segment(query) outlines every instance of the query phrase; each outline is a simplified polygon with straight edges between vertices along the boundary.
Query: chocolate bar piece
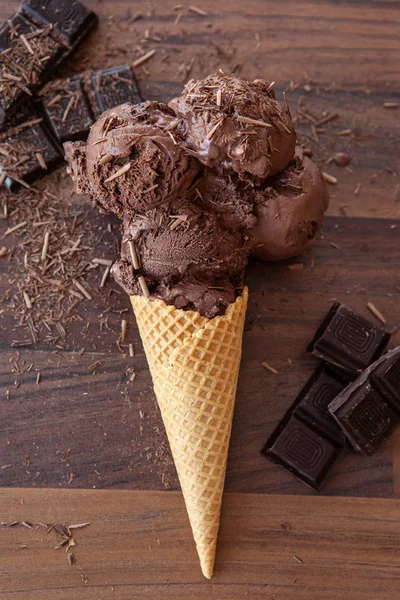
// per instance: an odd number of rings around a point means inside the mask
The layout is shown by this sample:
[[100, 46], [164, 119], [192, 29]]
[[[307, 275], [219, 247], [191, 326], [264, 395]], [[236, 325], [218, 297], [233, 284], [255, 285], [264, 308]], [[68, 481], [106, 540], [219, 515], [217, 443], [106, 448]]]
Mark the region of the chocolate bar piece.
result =
[[318, 490], [343, 448], [336, 440], [322, 434], [316, 429], [303, 421], [296, 415], [290, 415], [273, 434], [264, 450], [266, 455], [285, 468], [314, 489]]
[[32, 33], [32, 23], [21, 15], [20, 13], [16, 13], [12, 18], [5, 21], [0, 27], [0, 51], [2, 52], [7, 49], [11, 48], [14, 40], [22, 34], [26, 35]]
[[128, 102], [135, 104], [142, 102], [141, 94], [136, 80], [131, 69], [128, 65], [122, 65], [117, 67], [96, 71], [91, 75], [89, 84], [87, 84], [87, 92], [92, 104], [92, 109], [96, 118], [97, 118], [105, 111], [121, 104]]
[[59, 80], [52, 82], [41, 92], [42, 99], [42, 106], [49, 124], [50, 128], [60, 143], [67, 141], [84, 140], [87, 136], [93, 121], [87, 99], [83, 89], [83, 81], [82, 77], [78, 76], [69, 79]]
[[349, 371], [359, 372], [366, 368], [380, 356], [386, 347], [390, 337], [381, 327], [373, 324], [357, 313], [351, 310], [342, 304], [335, 302], [308, 347], [308, 352], [312, 352], [316, 356], [326, 361], [334, 364]]
[[330, 370], [328, 366], [322, 364], [311, 377], [303, 388], [292, 406], [293, 412], [305, 421], [325, 434], [327, 433], [344, 446], [345, 442], [345, 438], [343, 433], [333, 418], [328, 409], [329, 404], [343, 391], [347, 384], [344, 380], [339, 379], [337, 374]]
[[54, 29], [55, 34], [60, 35], [71, 48], [78, 44], [80, 41], [98, 21], [97, 16], [80, 2], [76, 0], [27, 0], [21, 4], [20, 10], [25, 16], [34, 22], [42, 26], [47, 26], [51, 25]]
[[0, 33], [2, 44], [7, 46], [0, 55], [0, 126], [5, 121], [6, 117], [13, 109], [42, 84], [49, 71], [58, 61], [63, 50], [62, 45], [53, 39], [50, 34], [49, 28], [41, 28], [31, 23], [21, 15], [17, 14], [5, 24]]
[[343, 430], [349, 440], [356, 450], [369, 454], [375, 450], [391, 433], [400, 420], [400, 347], [395, 350], [387, 353], [362, 373], [355, 382], [351, 383], [329, 406], [329, 410]]
[[[325, 365], [321, 365], [311, 377], [268, 440], [263, 449], [264, 454], [293, 473], [303, 481], [315, 489], [319, 488], [339, 454], [345, 446], [347, 440], [341, 429], [329, 413], [328, 406], [331, 402], [346, 386], [347, 382], [338, 378], [337, 374]], [[320, 458], [313, 463], [308, 457], [307, 452], [311, 453], [313, 447]]]
[[392, 403], [398, 412], [400, 405], [400, 348], [397, 349], [386, 355], [371, 371], [371, 376], [370, 376], [373, 386]]
[[27, 96], [43, 85], [55, 68], [75, 47], [89, 31], [97, 21], [96, 15], [77, 1], [51, 0], [25, 0], [17, 14], [0, 28], [0, 127], [5, 120]]
[[26, 99], [5, 121], [0, 129], [0, 139], [4, 133], [19, 126], [28, 121], [31, 121], [38, 118], [33, 105], [30, 99]]
[[63, 156], [61, 150], [49, 135], [38, 118], [18, 127], [9, 134], [0, 137], [0, 180], [9, 191], [16, 191], [24, 183], [29, 184], [61, 165], [63, 161]]

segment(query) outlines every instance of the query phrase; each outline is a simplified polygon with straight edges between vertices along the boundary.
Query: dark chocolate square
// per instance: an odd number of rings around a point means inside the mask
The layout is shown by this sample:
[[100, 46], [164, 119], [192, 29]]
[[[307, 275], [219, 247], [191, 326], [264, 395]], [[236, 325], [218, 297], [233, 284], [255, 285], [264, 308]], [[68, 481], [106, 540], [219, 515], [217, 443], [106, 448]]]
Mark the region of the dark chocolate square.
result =
[[81, 77], [76, 77], [68, 79], [52, 82], [47, 86], [42, 95], [42, 103], [43, 109], [52, 132], [61, 143], [68, 141], [82, 140], [86, 139], [93, 122], [88, 102], [84, 92]]
[[324, 320], [308, 347], [308, 351], [322, 359], [350, 371], [359, 372], [367, 367], [379, 357], [386, 347], [390, 337], [381, 327], [373, 324], [357, 313], [339, 303], [335, 303]]
[[380, 393], [386, 397], [393, 407], [396, 412], [400, 415], [400, 347], [395, 350], [373, 370], [370, 377], [371, 383]]
[[0, 27], [0, 53], [10, 46], [10, 34], [9, 27], [7, 27], [7, 23], [3, 23]]
[[87, 92], [92, 101], [92, 108], [96, 117], [98, 117], [107, 110], [128, 102], [134, 104], [142, 102], [141, 94], [136, 79], [133, 74], [131, 68], [127, 65], [122, 65], [117, 67], [96, 71], [91, 75], [90, 82], [91, 89]]
[[399, 421], [399, 417], [385, 397], [372, 387], [370, 380], [364, 376], [364, 381], [352, 384], [330, 404], [329, 410], [340, 425], [354, 448], [368, 454], [374, 451], [392, 432]]
[[47, 26], [50, 25], [54, 26], [54, 31], [61, 36], [67, 43], [71, 47], [77, 44], [89, 31], [97, 22], [97, 16], [80, 2], [76, 0], [27, 0], [21, 4], [21, 10], [23, 14], [36, 23]]
[[17, 107], [14, 111], [5, 121], [3, 125], [0, 129], [0, 135], [5, 133], [21, 125], [25, 122], [33, 120], [38, 117], [35, 110], [34, 105], [27, 98], [22, 104]]
[[333, 418], [328, 409], [329, 404], [343, 391], [347, 384], [343, 381], [339, 380], [325, 365], [321, 365], [309, 380], [300, 393], [294, 404], [295, 408], [294, 413], [301, 416], [303, 420], [317, 428], [324, 434], [328, 434], [336, 439], [344, 445], [345, 441], [343, 432]]
[[26, 34], [32, 32], [32, 25], [30, 21], [26, 19], [20, 14], [16, 13], [15, 15], [0, 25], [0, 51], [10, 48], [17, 34]]
[[[61, 150], [49, 135], [44, 127], [39, 123], [37, 123], [10, 134], [1, 144], [4, 149], [9, 152], [9, 156], [0, 155], [0, 174], [4, 171], [8, 174], [3, 185], [11, 191], [15, 191], [19, 189], [21, 184], [17, 180], [22, 180], [30, 184], [59, 166], [63, 163], [63, 157]], [[42, 167], [38, 159], [37, 154], [42, 156], [46, 164], [46, 170]]]
[[280, 427], [272, 436], [263, 450], [264, 454], [288, 470], [314, 489], [318, 490], [329, 471], [342, 451], [342, 446], [333, 440], [323, 436], [315, 429], [304, 422], [294, 414], [285, 422], [284, 427]]
[[34, 90], [40, 87], [50, 71], [58, 61], [63, 51], [62, 46], [51, 37], [48, 29], [39, 27], [30, 22], [18, 13], [1, 31], [2, 40], [9, 45], [0, 55], [0, 126], [8, 115], [27, 97], [31, 95]]

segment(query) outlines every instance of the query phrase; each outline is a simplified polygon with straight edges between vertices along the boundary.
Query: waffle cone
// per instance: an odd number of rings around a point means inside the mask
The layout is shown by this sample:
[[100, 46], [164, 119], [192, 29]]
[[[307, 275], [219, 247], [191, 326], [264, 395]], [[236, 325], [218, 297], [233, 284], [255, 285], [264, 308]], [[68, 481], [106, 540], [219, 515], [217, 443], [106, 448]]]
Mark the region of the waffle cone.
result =
[[204, 577], [210, 578], [213, 572], [228, 451], [240, 361], [244, 321], [247, 304], [248, 292], [246, 287], [241, 297], [229, 306], [225, 315], [209, 319], [194, 311], [185, 311], [166, 304], [160, 300], [150, 300], [140, 296], [132, 296], [131, 300], [137, 321], [153, 381], [154, 389], [162, 415], [183, 494]]

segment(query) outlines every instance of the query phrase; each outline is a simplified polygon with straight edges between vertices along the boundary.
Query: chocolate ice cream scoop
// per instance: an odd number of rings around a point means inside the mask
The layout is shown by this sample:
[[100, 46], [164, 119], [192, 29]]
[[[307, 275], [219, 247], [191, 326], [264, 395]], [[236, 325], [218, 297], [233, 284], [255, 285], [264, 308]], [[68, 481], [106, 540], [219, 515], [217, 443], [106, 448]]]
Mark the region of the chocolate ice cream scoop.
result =
[[197, 181], [192, 197], [192, 201], [197, 203], [201, 207], [205, 207], [216, 214], [225, 227], [242, 231], [255, 225], [256, 221], [253, 198], [254, 192], [254, 184], [249, 180], [242, 182], [236, 173], [222, 175], [206, 167], [201, 178]]
[[252, 257], [264, 260], [282, 260], [302, 253], [306, 247], [312, 243], [316, 232], [321, 227], [323, 214], [328, 205], [328, 195], [325, 183], [316, 164], [304, 155], [301, 145], [297, 144], [294, 157], [282, 172], [257, 184], [249, 180], [244, 181], [234, 174], [225, 177], [210, 170], [206, 169], [196, 185], [197, 202], [201, 201], [208, 209], [214, 212], [226, 227], [244, 232], [247, 238], [247, 246]]
[[259, 80], [250, 82], [239, 79], [233, 75], [217, 73], [202, 80], [189, 80], [181, 96], [173, 100], [169, 104], [181, 119], [176, 129], [187, 151], [191, 153], [205, 165], [214, 169], [231, 169], [241, 176], [252, 176], [261, 179], [274, 175], [285, 168], [293, 156], [296, 140], [296, 134], [287, 105], [284, 109], [276, 99], [272, 87], [266, 82]]
[[165, 105], [155, 102], [146, 102], [134, 106], [128, 103], [104, 112], [92, 127], [86, 144], [82, 142], [64, 144], [66, 156], [77, 193], [87, 193], [105, 209], [116, 214], [122, 219], [126, 212], [144, 211], [173, 202], [179, 196], [183, 196], [191, 185], [200, 168], [198, 162], [184, 151], [177, 143], [174, 137], [174, 132], [177, 122], [174, 112]]
[[[137, 277], [144, 276], [149, 292], [168, 303], [173, 303], [178, 308], [193, 309], [210, 318], [224, 313], [228, 305], [235, 300], [248, 253], [243, 236], [240, 232], [224, 228], [215, 214], [201, 210], [192, 203], [181, 207], [179, 214], [164, 215], [160, 223], [159, 215], [138, 217], [133, 222], [126, 218], [122, 226], [123, 237], [121, 259], [114, 265], [113, 273], [118, 283], [131, 295], [140, 294], [141, 288]], [[138, 257], [139, 269], [134, 270], [134, 254]]]
[[269, 180], [260, 188], [254, 190], [254, 213], [257, 220], [255, 225], [247, 230], [250, 255], [261, 260], [281, 260], [301, 254], [313, 241], [316, 233], [321, 227], [323, 215], [328, 206], [329, 200], [326, 185], [316, 164], [309, 158], [303, 154], [302, 146], [297, 145], [294, 159], [287, 168], [277, 175]]
[[218, 73], [200, 81], [190, 80], [181, 96], [168, 106], [153, 101], [135, 105], [125, 104], [104, 113], [92, 128], [87, 143], [64, 144], [76, 193], [88, 193], [104, 208], [123, 218], [121, 259], [113, 266], [114, 279], [131, 295], [150, 295], [176, 307], [196, 311], [209, 318], [222, 315], [241, 292], [244, 269], [249, 256], [266, 260], [284, 259], [300, 253], [310, 244], [321, 223], [328, 201], [326, 186], [317, 167], [296, 144], [296, 136], [288, 108], [283, 108], [276, 100], [271, 86], [262, 81], [247, 82]]

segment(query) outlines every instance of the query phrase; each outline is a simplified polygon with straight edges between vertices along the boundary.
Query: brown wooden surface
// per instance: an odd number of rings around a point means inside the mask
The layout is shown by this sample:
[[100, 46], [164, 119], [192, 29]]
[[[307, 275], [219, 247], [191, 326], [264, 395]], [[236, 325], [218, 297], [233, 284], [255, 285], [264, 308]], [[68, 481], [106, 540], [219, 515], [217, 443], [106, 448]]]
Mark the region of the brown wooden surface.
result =
[[[19, 366], [35, 364], [30, 372], [16, 373], [12, 359], [17, 356], [17, 349], [9, 349], [16, 332], [10, 327], [3, 331], [0, 359], [3, 395], [0, 404], [0, 426], [1, 460], [0, 480], [2, 485], [93, 487], [123, 487], [141, 489], [164, 489], [164, 485], [177, 489], [178, 485], [161, 420], [152, 389], [149, 372], [128, 298], [120, 295], [114, 311], [128, 309], [129, 339], [136, 347], [136, 357], [128, 358], [121, 353], [115, 343], [119, 335], [121, 315], [117, 312], [109, 313], [109, 329], [100, 329], [104, 306], [86, 300], [80, 312], [85, 320], [67, 327], [68, 349], [56, 351], [53, 346], [40, 345], [37, 350], [20, 348]], [[400, 324], [399, 286], [400, 228], [392, 229], [388, 220], [350, 219], [329, 217], [320, 241], [300, 259], [304, 265], [303, 271], [291, 271], [286, 264], [252, 264], [247, 273], [250, 297], [243, 351], [227, 477], [227, 491], [310, 494], [302, 483], [261, 456], [260, 448], [317, 364], [316, 360], [305, 352], [306, 345], [334, 298], [338, 298], [368, 316], [366, 301], [373, 301], [386, 316], [389, 328]], [[392, 439], [367, 458], [353, 452], [339, 461], [323, 489], [324, 494], [392, 496]], [[260, 365], [264, 360], [280, 371], [276, 377]], [[87, 368], [98, 359], [102, 363], [93, 373]], [[87, 334], [81, 330], [87, 319], [91, 326]], [[4, 267], [2, 281], [6, 280], [11, 267]], [[132, 368], [137, 374], [135, 382], [129, 381]], [[40, 385], [35, 384], [38, 370], [42, 377]], [[63, 462], [63, 455], [70, 448], [68, 459]], [[5, 401], [4, 392], [10, 390], [9, 400]], [[82, 357], [79, 351], [83, 346], [87, 350]]]
[[177, 493], [113, 491], [0, 489], [0, 503], [3, 520], [47, 524], [56, 522], [67, 525], [90, 522], [89, 526], [73, 533], [77, 544], [68, 551], [76, 556], [75, 567], [69, 566], [65, 549], [54, 550], [60, 539], [54, 532], [47, 534], [44, 529], [34, 530], [21, 526], [0, 529], [0, 592], [2, 600], [68, 600], [75, 598], [90, 600], [156, 598], [202, 600], [241, 600], [245, 598], [288, 600], [324, 599], [329, 600], [396, 600], [400, 590], [399, 567], [400, 541], [399, 500], [286, 497], [284, 503], [279, 495], [226, 494], [214, 577], [210, 582], [202, 578], [181, 495]]
[[[288, 98], [302, 138], [313, 150], [323, 169], [338, 178], [338, 185], [330, 186], [331, 204], [321, 240], [297, 262], [304, 262], [303, 271], [292, 271], [285, 265], [250, 265], [247, 274], [251, 295], [227, 478], [226, 497], [216, 576], [211, 585], [201, 579], [180, 494], [147, 490], [179, 489], [136, 326], [126, 296], [115, 293], [113, 311], [108, 309], [98, 285], [102, 273], [93, 271], [88, 280], [94, 300], [82, 302], [78, 312], [83, 320], [68, 327], [63, 350], [41, 342], [37, 348], [15, 350], [9, 344], [20, 335], [8, 302], [0, 308], [0, 519], [79, 521], [89, 519], [96, 524], [76, 534], [78, 565], [72, 570], [62, 551], [29, 529], [0, 530], [0, 592], [2, 600], [44, 598], [191, 598], [229, 599], [244, 598], [321, 599], [397, 599], [399, 595], [398, 564], [398, 502], [388, 498], [400, 495], [400, 438], [398, 432], [372, 457], [350, 454], [339, 461], [319, 498], [291, 476], [261, 457], [258, 450], [317, 364], [305, 351], [305, 346], [334, 297], [340, 299], [369, 317], [365, 303], [372, 300], [385, 315], [390, 329], [400, 325], [400, 246], [399, 109], [384, 109], [384, 102], [400, 102], [398, 78], [400, 3], [395, 1], [328, 1], [266, 0], [202, 2], [207, 18], [184, 10], [173, 11], [176, 1], [86, 1], [100, 16], [100, 26], [65, 68], [66, 73], [130, 62], [151, 49], [158, 51], [150, 61], [136, 70], [146, 97], [165, 100], [179, 93], [187, 76], [201, 76], [220, 67], [249, 79], [259, 77], [275, 81], [278, 93], [288, 88]], [[96, 255], [114, 259], [118, 224], [112, 217], [97, 214], [83, 199], [70, 198], [70, 187], [62, 191], [73, 212], [84, 207], [100, 234]], [[316, 143], [307, 120], [298, 113], [299, 108], [318, 119], [327, 111], [339, 117], [324, 127]], [[130, 322], [126, 343], [133, 342], [137, 356], [128, 359], [116, 346], [123, 313]], [[16, 293], [12, 264], [0, 259], [0, 297], [7, 288]], [[31, 490], [32, 486], [79, 488], [134, 488], [138, 491]], [[352, 160], [346, 169], [324, 162], [338, 151], [348, 152]], [[0, 19], [8, 17], [19, 4], [0, 0]], [[260, 367], [264, 359], [280, 371], [277, 377]], [[9, 235], [0, 245], [13, 246], [19, 240]], [[87, 368], [97, 360], [102, 363], [94, 373]], [[10, 222], [0, 221], [0, 238]], [[39, 387], [35, 382], [38, 371], [43, 376]], [[391, 344], [400, 343], [400, 335], [394, 335]], [[291, 530], [281, 530], [281, 523], [289, 523]], [[138, 374], [134, 382], [129, 381], [133, 369]], [[109, 281], [106, 292], [118, 287]], [[350, 128], [348, 137], [337, 134]], [[6, 486], [25, 487], [9, 491]]]

